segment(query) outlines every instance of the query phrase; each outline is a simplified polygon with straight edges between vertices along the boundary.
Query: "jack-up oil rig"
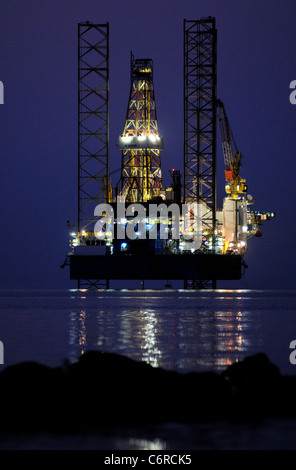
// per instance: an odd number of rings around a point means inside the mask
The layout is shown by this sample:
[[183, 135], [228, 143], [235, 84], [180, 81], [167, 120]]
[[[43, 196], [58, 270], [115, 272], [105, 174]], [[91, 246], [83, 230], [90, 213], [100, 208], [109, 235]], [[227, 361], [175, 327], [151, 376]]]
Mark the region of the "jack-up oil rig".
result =
[[[246, 181], [240, 175], [242, 153], [237, 148], [232, 135], [224, 104], [216, 97], [217, 81], [217, 33], [214, 17], [208, 17], [195, 21], [184, 20], [184, 152], [183, 173], [174, 169], [170, 171], [172, 183], [170, 187], [163, 187], [160, 154], [164, 147], [164, 138], [159, 135], [154, 91], [152, 59], [135, 59], [131, 52], [131, 83], [124, 129], [117, 144], [121, 152], [120, 178], [115, 187], [111, 186], [109, 163], [109, 24], [78, 23], [79, 89], [78, 130], [78, 225], [69, 223], [71, 251], [62, 266], [70, 265], [70, 278], [78, 281], [78, 288], [109, 288], [109, 280], [183, 280], [185, 289], [215, 288], [217, 280], [240, 280], [245, 267], [244, 257], [250, 237], [262, 235], [260, 227], [264, 221], [274, 217], [274, 213], [252, 211], [254, 200], [248, 193]], [[217, 120], [220, 128], [225, 167], [225, 196], [222, 210], [216, 208], [216, 174]]]

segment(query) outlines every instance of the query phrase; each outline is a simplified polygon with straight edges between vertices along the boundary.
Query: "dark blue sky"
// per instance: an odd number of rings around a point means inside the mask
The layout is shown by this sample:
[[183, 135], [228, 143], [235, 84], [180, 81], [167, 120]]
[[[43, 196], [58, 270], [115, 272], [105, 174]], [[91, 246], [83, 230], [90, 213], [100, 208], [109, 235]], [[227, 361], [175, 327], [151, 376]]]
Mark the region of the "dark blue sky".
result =
[[[289, 102], [289, 83], [296, 78], [296, 0], [203, 0], [152, 0], [145, 2], [133, 0], [11, 0], [0, 3], [0, 79], [5, 85], [5, 104], [0, 106], [1, 223], [0, 266], [1, 288], [59, 288], [76, 287], [76, 283], [69, 282], [69, 271], [59, 269], [68, 250], [68, 232], [65, 220], [77, 220], [77, 23], [86, 20], [96, 23], [110, 22], [110, 167], [115, 169], [120, 167], [120, 153], [116, 146], [117, 137], [123, 130], [130, 83], [130, 50], [138, 58], [151, 57], [154, 62], [154, 79], [159, 129], [165, 140], [165, 149], [162, 153], [162, 167], [166, 185], [170, 183], [168, 172], [171, 167], [182, 169], [183, 147], [183, 18], [196, 20], [209, 15], [216, 17], [218, 33], [218, 96], [225, 104], [235, 138], [244, 155], [242, 173], [255, 200], [255, 209], [276, 211], [276, 218], [263, 226], [263, 238], [250, 240], [246, 260], [249, 267], [242, 281], [230, 284], [239, 288], [294, 288], [296, 284], [295, 247], [296, 106]], [[224, 193], [223, 154], [218, 141], [218, 205], [221, 206]]]

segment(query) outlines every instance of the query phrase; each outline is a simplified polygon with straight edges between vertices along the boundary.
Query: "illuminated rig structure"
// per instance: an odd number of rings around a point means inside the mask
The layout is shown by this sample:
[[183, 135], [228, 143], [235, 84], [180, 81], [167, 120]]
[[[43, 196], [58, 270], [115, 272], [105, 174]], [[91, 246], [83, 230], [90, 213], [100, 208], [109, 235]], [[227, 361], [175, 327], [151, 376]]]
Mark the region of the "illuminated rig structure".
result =
[[[252, 196], [248, 195], [246, 181], [240, 177], [241, 152], [233, 148], [233, 139], [224, 105], [216, 96], [217, 82], [217, 33], [213, 16], [196, 21], [184, 21], [184, 151], [183, 182], [179, 170], [171, 170], [172, 187], [163, 187], [160, 153], [164, 148], [164, 138], [159, 136], [153, 79], [153, 59], [135, 59], [131, 52], [131, 83], [124, 129], [118, 140], [118, 147], [121, 151], [121, 176], [114, 189], [111, 185], [109, 167], [109, 24], [98, 25], [87, 22], [78, 24], [79, 50], [79, 164], [78, 191], [78, 227], [69, 223], [71, 251], [62, 266], [70, 265], [70, 278], [78, 281], [78, 288], [108, 288], [111, 280], [184, 280], [184, 288], [216, 288], [216, 280], [239, 280], [246, 266], [243, 257], [250, 237], [263, 235], [259, 228], [264, 220], [272, 218], [274, 214], [249, 210], [254, 202]], [[225, 167], [226, 193], [221, 211], [216, 208], [216, 152], [217, 114], [219, 120]]]
[[123, 134], [119, 137], [118, 145], [122, 150], [122, 162], [120, 186], [118, 189], [120, 196], [124, 198], [126, 202], [146, 202], [158, 196], [162, 187], [160, 152], [163, 148], [163, 139], [159, 136], [156, 111], [156, 107], [153, 80], [153, 63], [151, 59], [140, 59], [135, 60], [131, 52], [131, 86], [125, 123]]

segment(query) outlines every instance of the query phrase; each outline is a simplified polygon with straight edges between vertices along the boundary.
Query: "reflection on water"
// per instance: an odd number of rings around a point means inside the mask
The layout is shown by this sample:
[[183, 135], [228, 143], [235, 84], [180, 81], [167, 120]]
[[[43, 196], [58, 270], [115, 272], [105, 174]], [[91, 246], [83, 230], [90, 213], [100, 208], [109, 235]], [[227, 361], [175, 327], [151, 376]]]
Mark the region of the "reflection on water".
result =
[[163, 441], [159, 439], [150, 440], [137, 438], [129, 438], [128, 441], [128, 449], [139, 450], [166, 450], [167, 448], [166, 443]]
[[144, 319], [142, 320], [143, 326], [139, 330], [138, 337], [139, 335], [139, 341], [141, 344], [141, 349], [143, 352], [142, 356], [142, 360], [156, 367], [160, 366], [159, 362], [161, 359], [162, 353], [158, 346], [158, 323], [157, 316], [156, 312], [150, 309], [145, 310], [141, 310], [138, 317]]
[[73, 351], [78, 345], [79, 349], [81, 355], [85, 352], [87, 345], [86, 317], [86, 312], [82, 309], [77, 315], [74, 311], [70, 313], [70, 318], [69, 339], [69, 343]]
[[283, 373], [295, 375], [295, 367], [289, 361], [290, 352], [289, 347], [291, 341], [295, 339], [296, 323], [295, 309], [296, 301], [296, 291], [223, 290], [195, 291], [176, 290], [164, 291], [89, 291], [83, 292], [74, 289], [55, 291], [24, 291], [0, 290], [0, 338], [5, 347], [5, 367], [22, 361], [33, 360], [51, 366], [59, 366], [64, 358], [74, 361], [87, 350], [94, 349], [119, 353], [158, 366], [174, 370], [184, 371], [205, 369], [220, 371], [238, 359], [257, 352], [265, 352]]
[[239, 291], [216, 292], [214, 296], [209, 293], [191, 295], [183, 291], [177, 291], [167, 294], [151, 291], [148, 295], [142, 291], [109, 292], [89, 293], [81, 295], [78, 291], [80, 309], [71, 311], [69, 322], [69, 336], [70, 360], [74, 360], [87, 350], [94, 349], [119, 353], [141, 361], [145, 361], [153, 366], [174, 370], [186, 371], [207, 369], [222, 370], [235, 361], [247, 355], [249, 351], [260, 348], [260, 316], [256, 308], [246, 309], [247, 301]]

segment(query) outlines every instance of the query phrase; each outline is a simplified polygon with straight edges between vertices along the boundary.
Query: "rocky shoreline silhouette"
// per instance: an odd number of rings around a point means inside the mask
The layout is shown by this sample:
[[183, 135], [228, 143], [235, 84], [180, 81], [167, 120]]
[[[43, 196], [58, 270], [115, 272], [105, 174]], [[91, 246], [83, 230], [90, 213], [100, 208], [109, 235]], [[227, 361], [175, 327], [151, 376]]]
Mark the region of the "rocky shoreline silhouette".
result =
[[135, 426], [170, 422], [187, 423], [225, 421], [236, 423], [249, 422], [258, 422], [271, 418], [296, 418], [296, 377], [282, 375], [277, 367], [262, 353], [247, 357], [243, 360], [232, 364], [223, 373], [205, 372], [180, 373], [153, 367], [144, 362], [139, 362], [118, 354], [95, 351], [89, 351], [82, 355], [76, 362], [65, 367], [50, 367], [34, 362], [25, 362], [7, 367], [0, 374], [1, 424], [0, 433], [49, 432], [77, 432], [102, 426]]

